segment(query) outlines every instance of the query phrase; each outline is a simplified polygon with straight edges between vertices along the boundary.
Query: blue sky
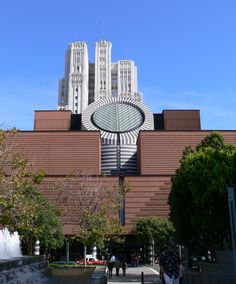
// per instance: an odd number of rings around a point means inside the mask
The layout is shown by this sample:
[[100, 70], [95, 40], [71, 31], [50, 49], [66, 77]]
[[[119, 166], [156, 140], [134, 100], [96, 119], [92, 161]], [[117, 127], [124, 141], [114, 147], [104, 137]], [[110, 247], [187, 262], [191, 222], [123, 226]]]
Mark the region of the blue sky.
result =
[[131, 59], [135, 61], [138, 69], [139, 90], [144, 94], [144, 102], [154, 112], [160, 112], [164, 109], [199, 109], [201, 113], [201, 121], [202, 129], [236, 129], [236, 0], [98, 0], [10, 0], [0, 0], [0, 127], [5, 128], [16, 127], [21, 130], [33, 130], [34, 110], [40, 110], [57, 109], [58, 79], [64, 75], [64, 61], [65, 51], [69, 43], [75, 40], [88, 41], [90, 63], [94, 61], [94, 43], [102, 38], [112, 42], [112, 62], [121, 59]]

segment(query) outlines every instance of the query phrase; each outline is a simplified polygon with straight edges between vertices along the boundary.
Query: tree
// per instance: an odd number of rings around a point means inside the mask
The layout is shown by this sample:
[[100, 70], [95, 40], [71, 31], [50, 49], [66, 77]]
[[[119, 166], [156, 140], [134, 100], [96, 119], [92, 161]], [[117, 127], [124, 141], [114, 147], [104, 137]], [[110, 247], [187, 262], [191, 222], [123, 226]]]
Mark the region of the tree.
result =
[[[86, 254], [86, 249], [95, 245], [99, 248], [103, 248], [106, 242], [112, 240], [121, 241], [120, 237], [123, 232], [123, 228], [120, 224], [118, 213], [122, 199], [130, 187], [125, 182], [119, 185], [103, 186], [102, 177], [94, 176], [93, 175], [91, 170], [87, 170], [77, 174], [73, 174], [62, 180], [57, 182], [58, 183], [52, 186], [56, 196], [58, 196], [56, 203], [58, 207], [62, 209], [62, 220], [63, 218], [74, 220], [74, 225], [73, 238], [77, 238], [83, 244], [85, 249], [84, 254]], [[75, 216], [79, 216], [80, 217], [75, 220]]]
[[62, 230], [62, 226], [61, 222], [59, 218], [59, 211], [50, 203], [46, 197], [42, 195], [38, 188], [31, 188], [31, 194], [34, 196], [30, 196], [27, 194], [23, 194], [16, 199], [22, 198], [25, 200], [20, 203], [21, 209], [16, 206], [18, 212], [20, 212], [20, 217], [18, 221], [15, 225], [15, 229], [17, 230], [20, 235], [22, 244], [26, 249], [28, 254], [32, 254], [32, 249], [34, 244], [37, 239], [40, 240], [41, 245], [47, 250], [55, 249], [63, 246], [64, 242], [64, 235]]
[[58, 216], [58, 212], [50, 202], [43, 196], [38, 187], [44, 176], [44, 172], [42, 171], [33, 172], [28, 170], [29, 163], [27, 161], [22, 155], [14, 151], [11, 142], [13, 138], [18, 132], [14, 129], [7, 131], [0, 130], [0, 222], [1, 226], [6, 227], [12, 232], [14, 231], [18, 231], [23, 245], [25, 247], [28, 254], [32, 254], [33, 244], [38, 238], [46, 248], [54, 248], [62, 246], [63, 242], [63, 238], [62, 227]]
[[143, 242], [147, 244], [151, 244], [152, 248], [153, 256], [155, 255], [155, 248], [159, 253], [161, 248], [165, 245], [166, 241], [172, 237], [174, 232], [174, 229], [172, 223], [167, 219], [154, 216], [150, 216], [148, 217], [144, 217], [139, 219], [136, 223], [135, 227], [135, 231], [138, 237], [142, 239]]
[[193, 252], [202, 255], [206, 254], [209, 250], [212, 254], [217, 249], [221, 249], [228, 247], [230, 235], [229, 218], [229, 212], [227, 200], [227, 187], [236, 185], [234, 180], [235, 176], [236, 146], [232, 144], [225, 143], [222, 135], [218, 133], [211, 133], [204, 138], [201, 143], [197, 145], [195, 150], [190, 147], [186, 147], [180, 162], [180, 167], [176, 170], [176, 174], [172, 179], [172, 186], [168, 202], [170, 206], [170, 217], [174, 225], [179, 240], [193, 250]]

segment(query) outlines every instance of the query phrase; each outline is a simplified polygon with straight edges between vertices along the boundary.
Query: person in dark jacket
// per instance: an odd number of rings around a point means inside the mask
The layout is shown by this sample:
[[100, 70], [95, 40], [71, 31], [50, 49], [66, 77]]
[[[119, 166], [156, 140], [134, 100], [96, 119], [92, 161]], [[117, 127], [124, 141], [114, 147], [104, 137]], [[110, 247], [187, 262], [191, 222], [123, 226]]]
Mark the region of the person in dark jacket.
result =
[[178, 251], [176, 250], [176, 246], [174, 242], [170, 240], [167, 244], [167, 250], [163, 251], [160, 256], [160, 268], [161, 274], [162, 274], [166, 284], [179, 284], [180, 261], [180, 257]]
[[127, 264], [125, 260], [123, 260], [122, 263], [121, 268], [122, 266], [123, 277], [127, 276], [126, 275]]
[[114, 266], [116, 270], [116, 276], [119, 276], [119, 271], [121, 267], [121, 263], [119, 259], [117, 258], [114, 263]]
[[109, 261], [108, 264], [108, 275], [109, 279], [112, 278], [113, 267], [114, 263], [111, 261]]

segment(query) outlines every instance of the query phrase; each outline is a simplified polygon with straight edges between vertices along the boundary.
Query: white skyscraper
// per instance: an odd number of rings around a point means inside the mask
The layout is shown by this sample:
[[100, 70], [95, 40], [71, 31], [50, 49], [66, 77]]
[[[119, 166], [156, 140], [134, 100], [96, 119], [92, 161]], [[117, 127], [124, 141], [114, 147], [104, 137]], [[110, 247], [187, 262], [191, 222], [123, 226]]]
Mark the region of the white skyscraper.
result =
[[116, 63], [111, 63], [111, 52], [112, 46], [111, 42], [102, 40], [96, 43], [95, 50], [95, 63], [91, 64], [88, 63], [88, 55], [87, 44], [84, 42], [74, 42], [70, 44], [67, 53], [64, 78], [61, 79], [59, 83], [59, 88], [58, 109], [66, 109], [79, 114], [83, 112], [89, 104], [104, 98], [121, 97], [136, 100], [142, 102], [142, 94], [138, 92], [137, 79], [137, 68], [132, 60], [120, 60]]
[[61, 79], [59, 83], [59, 88], [58, 109], [66, 109], [70, 110], [74, 113], [81, 113], [88, 105], [88, 84], [89, 78], [88, 51], [86, 42], [74, 42], [70, 44], [67, 53], [65, 67], [65, 71], [64, 78]]

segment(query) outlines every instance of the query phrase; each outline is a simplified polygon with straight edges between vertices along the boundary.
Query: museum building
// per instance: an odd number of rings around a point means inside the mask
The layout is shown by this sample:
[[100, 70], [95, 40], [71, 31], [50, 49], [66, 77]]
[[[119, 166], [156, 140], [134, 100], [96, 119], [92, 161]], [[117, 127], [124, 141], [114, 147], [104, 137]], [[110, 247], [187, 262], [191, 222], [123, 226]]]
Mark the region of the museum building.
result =
[[[55, 199], [54, 193], [50, 188], [50, 184], [63, 179], [73, 172], [82, 172], [87, 169], [92, 170], [91, 182], [99, 177], [104, 186], [118, 184], [121, 179], [129, 183], [130, 190], [125, 197], [122, 224], [126, 227], [127, 231], [131, 231], [136, 222], [140, 217], [151, 216], [168, 217], [169, 211], [167, 201], [171, 186], [171, 179], [179, 165], [184, 148], [188, 145], [195, 146], [213, 130], [201, 130], [200, 115], [200, 110], [165, 110], [161, 113], [154, 114], [142, 101], [142, 94], [138, 91], [137, 68], [132, 60], [121, 60], [115, 63], [111, 63], [111, 43], [106, 41], [98, 41], [95, 48], [95, 63], [89, 63], [87, 46], [86, 42], [74, 42], [70, 44], [66, 54], [65, 75], [59, 82], [58, 110], [35, 111], [34, 122], [34, 129], [30, 131], [20, 131], [14, 138], [14, 148], [22, 153], [32, 164], [32, 169], [43, 169], [47, 175], [40, 186], [42, 191], [51, 201]], [[76, 226], [79, 217], [75, 213], [71, 218], [65, 217], [63, 221], [65, 234], [70, 234]], [[223, 131], [218, 131], [223, 134], [226, 142], [236, 144], [236, 131]]]

